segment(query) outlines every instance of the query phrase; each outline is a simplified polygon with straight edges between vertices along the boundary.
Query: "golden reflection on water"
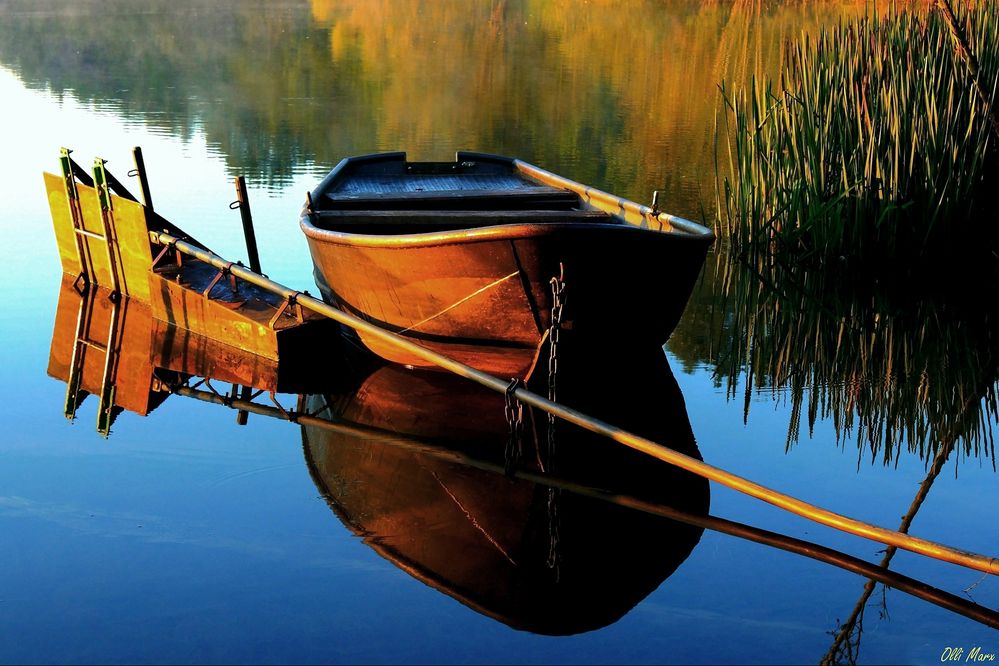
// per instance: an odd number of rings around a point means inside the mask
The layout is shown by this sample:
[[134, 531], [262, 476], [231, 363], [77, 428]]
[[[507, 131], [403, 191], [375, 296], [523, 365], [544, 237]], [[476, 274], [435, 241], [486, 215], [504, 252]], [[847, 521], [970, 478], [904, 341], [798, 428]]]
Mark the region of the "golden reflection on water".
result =
[[739, 2], [613, 2], [605, 0], [583, 3], [534, 0], [467, 3], [460, 0], [425, 3], [312, 0], [312, 17], [329, 30], [330, 58], [337, 69], [355, 68], [359, 90], [374, 91], [370, 108], [380, 143], [443, 155], [454, 146], [501, 147], [543, 164], [575, 163], [581, 171], [574, 178], [613, 182], [625, 196], [647, 197], [649, 192], [632, 187], [665, 182], [675, 212], [692, 216], [713, 201], [713, 127], [721, 80], [737, 86], [754, 76], [777, 75], [787, 40], [845, 18], [864, 15], [865, 4], [823, 2], [784, 6]]
[[[565, 478], [586, 486], [637, 497], [695, 516], [703, 516], [709, 507], [707, 481], [563, 423], [551, 434], [545, 414], [525, 409], [522, 437], [513, 446], [504, 416], [504, 397], [444, 373], [410, 371], [387, 365], [362, 378], [356, 390], [333, 397], [313, 396], [307, 405], [316, 415], [357, 426], [352, 430], [302, 425], [303, 447], [312, 477], [337, 517], [377, 553], [418, 580], [507, 625], [534, 633], [564, 635], [588, 631], [613, 623], [655, 589], [685, 561], [701, 537], [702, 528], [618, 506], [603, 499], [557, 489], [536, 479]], [[681, 395], [661, 351], [588, 367], [589, 380], [565, 383], [566, 400], [698, 456]], [[598, 400], [596, 387], [637, 373], [647, 382]], [[417, 447], [382, 441], [386, 437], [432, 444]], [[652, 403], [661, 405], [654, 418], [650, 418]], [[464, 455], [481, 461], [469, 466]]]
[[[416, 159], [440, 159], [462, 148], [513, 155], [636, 200], [647, 201], [652, 189], [666, 189], [665, 209], [695, 219], [714, 202], [713, 128], [722, 80], [731, 88], [763, 74], [777, 74], [787, 39], [868, 11], [865, 3], [643, 2], [520, 0], [412, 2], [315, 0], [309, 5], [258, 6], [255, 2], [208, 5], [198, 0], [151, 0], [138, 15], [121, 0], [109, 0], [104, 11], [38, 12], [29, 0], [11, 0], [0, 33], [0, 63], [15, 69], [30, 87], [48, 87], [169, 129], [182, 138], [203, 129], [208, 144], [218, 148], [236, 173], [278, 184], [317, 163], [317, 174], [346, 155], [382, 150], [407, 150]], [[45, 45], [54, 39], [61, 44], [59, 60]]]

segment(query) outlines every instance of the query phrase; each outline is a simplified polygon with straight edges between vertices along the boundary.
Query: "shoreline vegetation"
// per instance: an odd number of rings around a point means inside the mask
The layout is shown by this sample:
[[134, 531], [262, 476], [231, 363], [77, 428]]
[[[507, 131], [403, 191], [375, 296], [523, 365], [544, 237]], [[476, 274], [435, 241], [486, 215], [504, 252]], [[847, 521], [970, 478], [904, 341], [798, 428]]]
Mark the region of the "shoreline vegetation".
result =
[[[403, 3], [386, 0], [316, 0], [273, 7], [261, 2], [211, 3], [206, 0], [148, 0], [140, 13], [126, 0], [110, 0], [96, 8], [31, 0], [0, 0], [7, 20], [0, 25], [0, 64], [28, 87], [90, 108], [106, 110], [157, 132], [206, 143], [230, 171], [280, 191], [298, 176], [352, 154], [405, 147], [418, 159], [447, 158], [454, 147], [497, 147], [643, 202], [658, 188], [668, 211], [693, 218], [714, 202], [716, 157], [712, 129], [718, 98], [715, 82], [726, 80], [734, 90], [753, 79], [779, 81], [783, 63], [793, 55], [795, 37], [873, 14], [885, 17], [889, 3], [833, 0], [692, 0], [567, 3], [557, 0]], [[788, 432], [789, 446], [825, 415], [835, 418], [842, 445], [855, 438], [859, 449], [878, 462], [912, 451], [922, 455], [934, 440], [952, 433], [986, 456], [993, 455], [975, 429], [992, 427], [995, 380], [999, 373], [999, 347], [986, 316], [996, 298], [976, 294], [980, 283], [967, 275], [972, 261], [944, 265], [945, 278], [964, 289], [943, 294], [936, 277], [919, 278], [938, 292], [930, 300], [909, 280], [898, 278], [898, 289], [885, 289], [895, 265], [877, 266], [879, 283], [867, 278], [854, 256], [834, 257], [833, 270], [816, 270], [801, 250], [776, 258], [761, 250], [761, 261], [783, 262], [782, 271], [753, 266], [741, 275], [735, 253], [719, 247], [717, 272], [709, 269], [668, 346], [684, 372], [708, 366], [735, 397], [739, 371], [751, 377], [746, 398], [770, 392], [789, 401], [796, 416]], [[919, 17], [929, 12], [924, 0], [897, 0]], [[882, 415], [892, 431], [877, 431]], [[976, 236], [972, 250], [987, 248]]]
[[787, 49], [779, 78], [753, 78], [749, 85], [732, 92], [721, 84], [724, 106], [715, 136], [725, 142], [718, 154], [728, 165], [718, 164], [716, 228], [737, 256], [752, 262], [792, 261], [809, 265], [869, 270], [875, 267], [909, 275], [942, 260], [966, 260], [970, 251], [978, 263], [998, 263], [994, 180], [999, 173], [998, 136], [994, 133], [984, 96], [996, 107], [999, 76], [999, 3], [985, 2], [957, 10], [956, 20], [977, 60], [981, 91], [977, 90], [965, 59], [955, 47], [944, 13], [934, 6], [924, 12], [901, 9], [821, 30], [815, 38], [805, 34]]
[[729, 316], [714, 359], [716, 381], [735, 399], [743, 376], [745, 419], [754, 394], [767, 391], [792, 406], [786, 448], [796, 445], [804, 425], [810, 432], [819, 419], [832, 419], [841, 445], [854, 438], [860, 456], [889, 465], [906, 450], [928, 462], [941, 447], [956, 445], [959, 456], [996, 461], [992, 426], [999, 421], [999, 342], [995, 335], [999, 241], [995, 185], [999, 170], [999, 134], [989, 113], [999, 102], [999, 2], [984, 2], [957, 9], [954, 20], [977, 61], [977, 81], [940, 8], [907, 8], [872, 15], [802, 36], [786, 45], [779, 77], [756, 77], [732, 91], [722, 83], [723, 108], [715, 131], [718, 142], [716, 230], [723, 244], [712, 281]]

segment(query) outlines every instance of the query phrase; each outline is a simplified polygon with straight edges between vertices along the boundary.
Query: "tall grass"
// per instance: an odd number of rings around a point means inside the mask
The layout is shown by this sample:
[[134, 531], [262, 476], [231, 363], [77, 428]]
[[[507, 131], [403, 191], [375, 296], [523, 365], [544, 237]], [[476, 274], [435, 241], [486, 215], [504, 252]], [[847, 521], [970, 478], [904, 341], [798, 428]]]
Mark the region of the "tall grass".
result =
[[[733, 92], [722, 89], [725, 102], [721, 129], [727, 142], [728, 174], [718, 188], [717, 225], [740, 255], [811, 257], [819, 262], [912, 257], [960, 249], [974, 233], [993, 232], [997, 197], [995, 142], [985, 111], [971, 84], [966, 65], [956, 52], [943, 17], [933, 9], [922, 16], [904, 10], [823, 31], [815, 39], [805, 34], [788, 51], [779, 81], [754, 79], [750, 88]], [[995, 106], [999, 59], [999, 2], [984, 2], [957, 15], [980, 62], [980, 76]]]

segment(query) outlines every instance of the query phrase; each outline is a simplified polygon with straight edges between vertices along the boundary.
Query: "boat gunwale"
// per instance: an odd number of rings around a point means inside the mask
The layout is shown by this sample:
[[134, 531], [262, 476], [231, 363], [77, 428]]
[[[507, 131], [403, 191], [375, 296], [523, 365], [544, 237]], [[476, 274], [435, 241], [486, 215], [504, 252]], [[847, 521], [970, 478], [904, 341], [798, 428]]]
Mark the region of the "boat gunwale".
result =
[[[565, 189], [577, 194], [583, 202], [606, 212], [617, 219], [617, 223], [582, 222], [518, 223], [494, 224], [460, 229], [402, 234], [362, 234], [321, 228], [312, 223], [313, 212], [308, 204], [301, 210], [300, 225], [307, 238], [333, 244], [366, 247], [417, 247], [433, 245], [447, 245], [544, 236], [565, 231], [598, 230], [633, 233], [652, 233], [676, 241], [710, 245], [716, 238], [711, 229], [686, 219], [656, 211], [648, 207], [582, 184], [518, 159], [478, 152], [457, 151], [455, 161], [484, 160], [508, 164], [515, 171], [548, 185]], [[339, 162], [310, 194], [312, 201], [320, 200], [350, 164], [406, 159], [406, 152], [385, 152], [345, 158]]]
[[651, 234], [659, 237], [664, 241], [688, 243], [699, 245], [712, 243], [714, 234], [702, 236], [643, 227], [625, 223], [562, 222], [511, 224], [497, 224], [463, 229], [402, 234], [362, 234], [324, 229], [317, 227], [310, 222], [308, 213], [303, 213], [300, 224], [307, 237], [313, 240], [336, 245], [366, 247], [417, 247], [451, 245], [541, 237], [570, 232], [590, 232]]

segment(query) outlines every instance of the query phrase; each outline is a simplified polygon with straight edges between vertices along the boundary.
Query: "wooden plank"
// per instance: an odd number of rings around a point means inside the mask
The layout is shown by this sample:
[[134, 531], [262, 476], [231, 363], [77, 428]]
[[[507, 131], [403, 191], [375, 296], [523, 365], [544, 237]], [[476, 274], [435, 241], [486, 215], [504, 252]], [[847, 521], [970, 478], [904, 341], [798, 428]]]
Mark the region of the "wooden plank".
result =
[[[122, 288], [125, 294], [138, 301], [149, 303], [149, 269], [152, 260], [145, 209], [140, 203], [112, 195], [113, 235], [117, 240], [122, 276]], [[61, 176], [45, 173], [44, 178], [63, 272], [74, 277], [82, 272], [77, 249], [72, 221]], [[104, 232], [97, 192], [93, 187], [78, 183], [83, 230], [103, 237]], [[93, 265], [94, 281], [101, 286], [110, 287], [112, 283], [105, 240], [87, 234], [83, 240], [89, 250]]]
[[198, 376], [265, 390], [278, 390], [279, 365], [277, 360], [245, 351], [228, 344], [158, 320], [152, 319], [150, 358], [154, 366], [187, 375]]
[[168, 323], [226, 343], [238, 348], [273, 360], [277, 360], [277, 342], [275, 331], [267, 326], [267, 322], [248, 318], [246, 306], [236, 310], [236, 303], [228, 304], [215, 300], [210, 300], [199, 293], [158, 273], [154, 273], [151, 278], [152, 286], [151, 292], [153, 317]]
[[342, 210], [376, 209], [383, 210], [464, 210], [510, 210], [576, 208], [580, 200], [578, 194], [557, 188], [540, 187], [529, 190], [471, 190], [451, 191], [356, 194], [330, 194], [325, 197], [323, 209]]
[[228, 276], [216, 281], [209, 298], [202, 294], [218, 274], [218, 269], [196, 259], [186, 258], [182, 266], [168, 265], [149, 274], [153, 318], [273, 361], [279, 360], [281, 338], [303, 336], [296, 329], [318, 327], [323, 337], [330, 328], [322, 316], [311, 312], [303, 313], [304, 323], [299, 322], [290, 308], [272, 326], [271, 322], [283, 301], [281, 297], [251, 284], [241, 279], [237, 281], [237, 292], [232, 292]]
[[556, 210], [486, 210], [462, 211], [448, 210], [436, 211], [414, 210], [377, 210], [371, 209], [358, 211], [346, 210], [338, 210], [320, 211], [316, 214], [322, 218], [352, 219], [357, 218], [379, 218], [424, 220], [449, 219], [459, 220], [472, 219], [508, 219], [512, 221], [588, 218], [606, 218], [611, 217], [607, 212], [595, 209], [576, 209], [564, 211]]
[[78, 256], [78, 252], [74, 236], [72, 220], [67, 201], [62, 177], [51, 173], [42, 173], [45, 185], [60, 259], [63, 273], [75, 277], [81, 273], [82, 269]]
[[570, 222], [613, 222], [617, 219], [602, 210], [570, 210], [566, 211], [550, 210], [484, 211], [402, 211], [366, 210], [362, 211], [320, 211], [312, 221], [318, 228], [333, 229], [358, 226], [403, 228], [403, 233], [414, 233], [416, 227], [426, 227], [436, 229], [456, 229], [492, 225], [517, 224], [536, 224]]

